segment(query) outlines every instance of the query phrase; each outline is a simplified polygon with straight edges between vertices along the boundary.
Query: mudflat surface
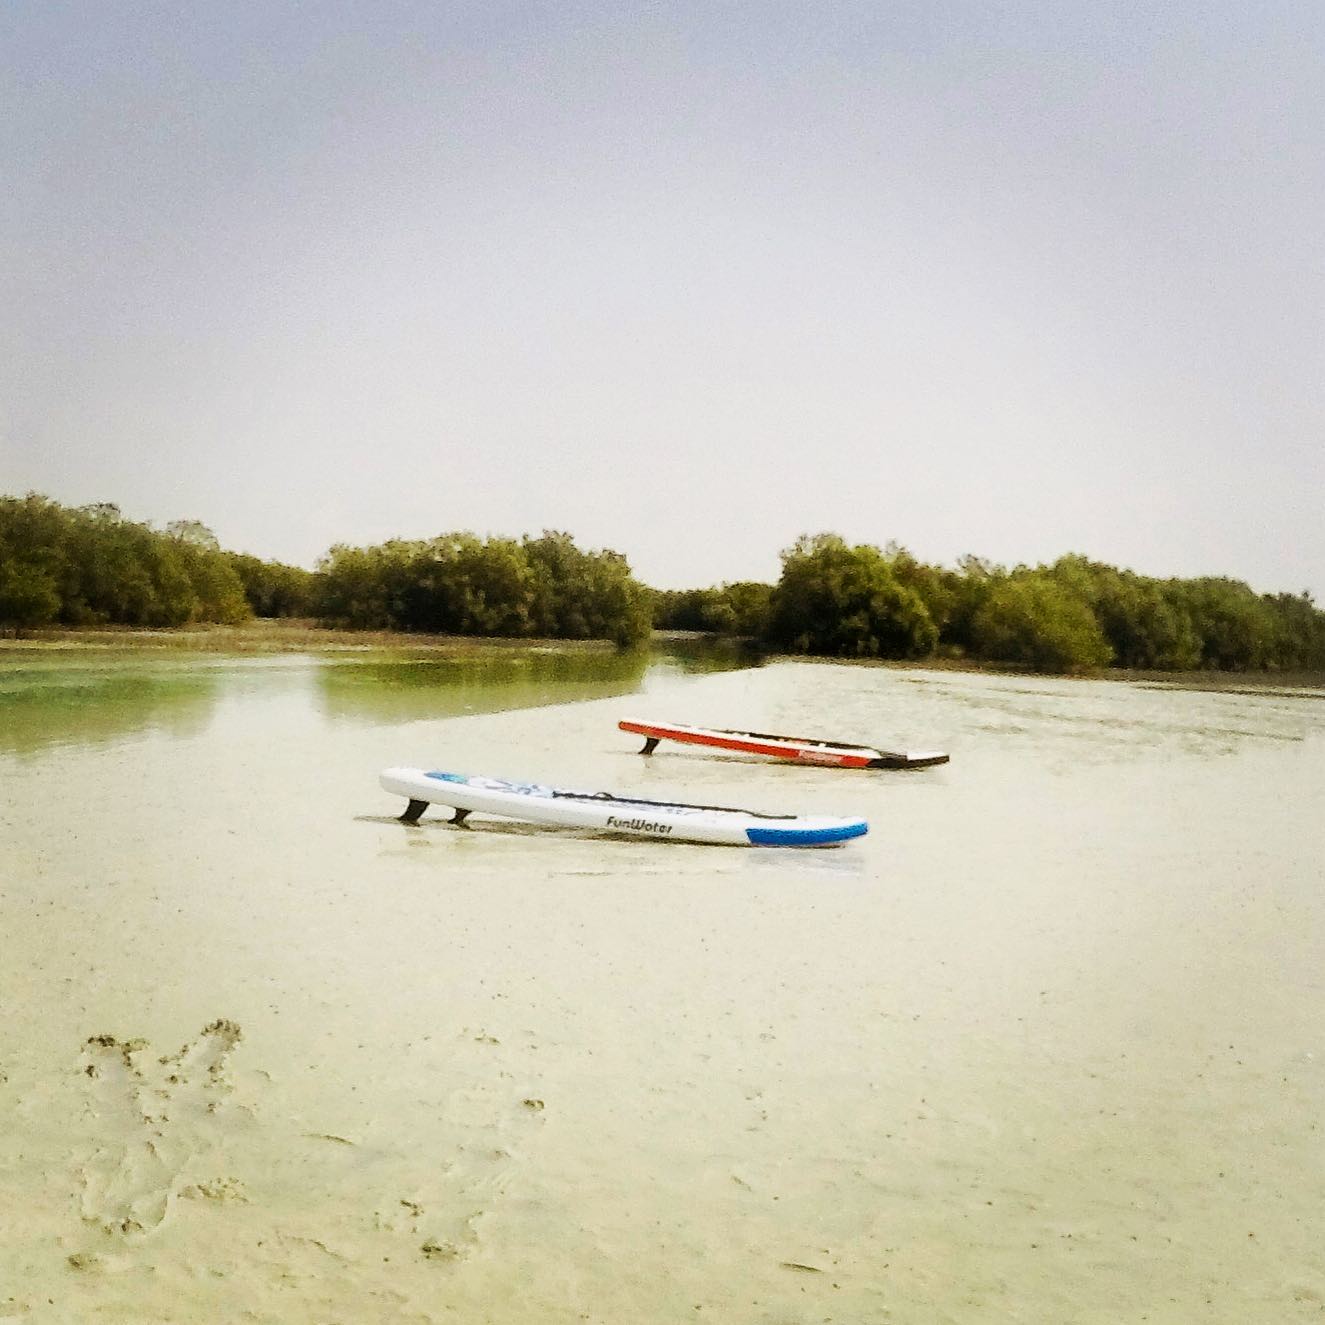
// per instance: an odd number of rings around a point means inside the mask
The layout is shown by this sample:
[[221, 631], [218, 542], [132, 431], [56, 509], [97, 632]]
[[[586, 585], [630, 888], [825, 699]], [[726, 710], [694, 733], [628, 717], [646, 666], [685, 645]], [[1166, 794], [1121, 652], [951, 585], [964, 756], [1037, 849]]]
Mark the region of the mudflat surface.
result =
[[[667, 668], [587, 677], [532, 662], [521, 678], [440, 678], [411, 663], [219, 658], [207, 664], [0, 663], [0, 1319], [68, 1321], [862, 1322], [1319, 1320], [1325, 1310], [1325, 1015], [1325, 696], [1309, 687], [1247, 694], [800, 663], [698, 676]], [[779, 811], [864, 814], [871, 835], [837, 850], [797, 852], [609, 840], [482, 819], [456, 830], [432, 813], [409, 829], [375, 780], [380, 767], [401, 763]], [[648, 761], [614, 724], [627, 715], [950, 750], [951, 764], [918, 773], [860, 773], [772, 764], [665, 745]]]

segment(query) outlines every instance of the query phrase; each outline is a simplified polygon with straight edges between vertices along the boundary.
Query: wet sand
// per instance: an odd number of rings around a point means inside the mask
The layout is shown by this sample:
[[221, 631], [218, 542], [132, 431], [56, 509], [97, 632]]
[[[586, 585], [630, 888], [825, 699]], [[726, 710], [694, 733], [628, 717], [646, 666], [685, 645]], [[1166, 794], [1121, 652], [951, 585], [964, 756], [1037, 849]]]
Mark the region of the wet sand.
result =
[[[664, 679], [637, 696], [429, 720], [260, 670], [137, 722], [0, 743], [0, 1007], [0, 1319], [75, 1321], [854, 1322], [1319, 1320], [1324, 1312], [1325, 1074], [1325, 702], [1319, 692], [1237, 694], [785, 662], [753, 671]], [[838, 850], [801, 853], [602, 840], [499, 823], [400, 825], [375, 773], [400, 762], [778, 810], [864, 813], [871, 836]], [[771, 765], [664, 746], [647, 762], [614, 723], [623, 715], [806, 731], [952, 751], [952, 764], [919, 773], [852, 773]]]

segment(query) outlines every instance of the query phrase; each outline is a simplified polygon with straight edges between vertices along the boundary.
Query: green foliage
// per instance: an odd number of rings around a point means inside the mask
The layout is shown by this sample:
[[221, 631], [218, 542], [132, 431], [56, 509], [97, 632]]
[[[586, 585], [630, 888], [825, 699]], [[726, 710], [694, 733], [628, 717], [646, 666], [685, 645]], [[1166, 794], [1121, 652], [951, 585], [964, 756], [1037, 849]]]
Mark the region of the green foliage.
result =
[[239, 577], [213, 536], [208, 545], [191, 532], [186, 534], [171, 534], [174, 557], [197, 600], [194, 617], [224, 623], [238, 623], [252, 615]]
[[177, 542], [210, 551], [220, 550], [220, 544], [213, 531], [201, 522], [196, 520], [176, 520], [167, 524], [166, 533]]
[[264, 561], [252, 555], [228, 552], [226, 557], [239, 580], [250, 608], [254, 615], [265, 618], [289, 618], [310, 616], [312, 612], [313, 572], [275, 561]]
[[1201, 659], [1200, 642], [1187, 609], [1162, 582], [1152, 580], [1073, 554], [1061, 558], [1046, 570], [1059, 585], [1090, 608], [1110, 646], [1115, 665], [1136, 669], [1185, 670], [1198, 666]]
[[940, 648], [951, 657], [976, 656], [978, 652], [974, 631], [976, 617], [995, 586], [1005, 578], [1007, 572], [972, 554], [959, 558], [956, 571], [940, 570], [945, 593], [945, 614], [940, 629]]
[[1298, 595], [1283, 593], [1267, 597], [1264, 601], [1273, 618], [1273, 629], [1267, 651], [1270, 667], [1282, 670], [1307, 670], [1325, 668], [1325, 613], [1315, 608], [1310, 593], [1304, 592]]
[[124, 520], [114, 504], [100, 503], [82, 508], [66, 508], [35, 493], [22, 497], [0, 497], [0, 626], [17, 628], [54, 623], [69, 625], [112, 623], [142, 626], [173, 626], [192, 621], [235, 622], [250, 615], [240, 581], [210, 531], [196, 521], [177, 522], [167, 534]]
[[742, 581], [724, 584], [721, 588], [655, 592], [653, 623], [658, 629], [703, 631], [749, 638], [761, 638], [766, 634], [771, 610], [772, 586], [760, 582]]
[[1054, 577], [1050, 571], [1019, 571], [993, 585], [971, 623], [973, 642], [980, 657], [1017, 664], [1041, 672], [1073, 672], [1104, 666], [1112, 660], [1112, 650], [1088, 604]]
[[941, 637], [961, 605], [960, 583], [958, 577], [951, 572], [919, 562], [908, 550], [890, 541], [884, 548], [884, 555], [897, 582], [914, 593], [920, 600]]
[[933, 652], [940, 635], [919, 593], [900, 578], [890, 559], [874, 546], [849, 547], [837, 534], [802, 538], [782, 554], [783, 572], [772, 596], [769, 636], [773, 643], [796, 652], [858, 657], [921, 658]]
[[611, 551], [580, 551], [569, 534], [545, 531], [539, 538], [482, 540], [465, 531], [422, 541], [395, 540], [370, 549], [336, 545], [320, 563], [313, 595], [314, 612], [329, 623], [354, 627], [458, 634], [610, 640], [623, 647], [639, 643], [649, 634], [651, 610], [649, 592], [631, 576], [625, 557]]
[[762, 637], [767, 631], [771, 613], [773, 586], [758, 581], [740, 581], [724, 585], [721, 591], [722, 599], [721, 605], [723, 618], [731, 621], [730, 633], [740, 636], [753, 638]]
[[668, 590], [655, 591], [654, 602], [653, 623], [656, 628], [666, 630], [704, 631], [718, 628], [709, 624], [710, 607], [719, 601], [721, 590], [715, 589]]
[[313, 586], [312, 605], [314, 615], [331, 625], [362, 629], [386, 629], [392, 623], [392, 603], [403, 613], [404, 607], [398, 591], [401, 583], [399, 568], [403, 560], [398, 543], [388, 543], [377, 549], [356, 548], [341, 544], [334, 545], [319, 563]]
[[60, 606], [60, 599], [54, 580], [38, 564], [13, 556], [0, 555], [0, 626], [16, 630], [47, 624], [56, 618]]
[[1172, 584], [1171, 591], [1190, 613], [1199, 641], [1201, 666], [1223, 670], [1242, 670], [1266, 668], [1272, 664], [1276, 641], [1276, 623], [1271, 603], [1240, 582], [1222, 578], [1202, 578]]

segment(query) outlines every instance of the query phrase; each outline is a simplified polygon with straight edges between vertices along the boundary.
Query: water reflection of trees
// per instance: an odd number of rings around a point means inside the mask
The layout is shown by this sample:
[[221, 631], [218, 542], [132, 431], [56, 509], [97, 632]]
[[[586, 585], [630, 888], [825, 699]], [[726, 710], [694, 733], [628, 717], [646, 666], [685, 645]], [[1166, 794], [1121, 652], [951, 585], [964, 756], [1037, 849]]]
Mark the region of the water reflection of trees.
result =
[[710, 635], [700, 636], [675, 635], [656, 639], [651, 650], [653, 667], [678, 671], [688, 674], [700, 674], [742, 669], [762, 665], [766, 655], [756, 643], [745, 639]]
[[54, 746], [98, 746], [136, 735], [160, 732], [175, 738], [188, 738], [207, 728], [217, 696], [217, 673], [186, 667], [129, 671], [97, 666], [67, 665], [0, 669], [0, 754], [29, 755]]
[[344, 660], [320, 667], [317, 678], [323, 709], [334, 720], [397, 722], [517, 709], [622, 696], [639, 692], [650, 671], [706, 672], [751, 665], [749, 655], [725, 642], [670, 641], [653, 649], [631, 651], [505, 647], [488, 652], [443, 658], [399, 656], [367, 660]]
[[334, 720], [398, 722], [533, 707], [633, 693], [638, 689], [648, 663], [647, 652], [542, 652], [508, 649], [490, 655], [443, 658], [396, 658], [388, 660], [340, 661], [319, 668], [317, 680], [323, 709]]
[[288, 655], [261, 658], [191, 657], [166, 662], [139, 656], [117, 660], [62, 657], [0, 661], [0, 755], [30, 755], [55, 746], [96, 746], [155, 732], [182, 740], [205, 731], [221, 698], [272, 696], [280, 688], [299, 692], [293, 702], [318, 706], [327, 718], [365, 723], [408, 721], [622, 696], [640, 692], [647, 676], [709, 672], [751, 665], [751, 657], [729, 641], [668, 640], [652, 649], [624, 652], [609, 649], [507, 645], [446, 656], [388, 651], [367, 657]]

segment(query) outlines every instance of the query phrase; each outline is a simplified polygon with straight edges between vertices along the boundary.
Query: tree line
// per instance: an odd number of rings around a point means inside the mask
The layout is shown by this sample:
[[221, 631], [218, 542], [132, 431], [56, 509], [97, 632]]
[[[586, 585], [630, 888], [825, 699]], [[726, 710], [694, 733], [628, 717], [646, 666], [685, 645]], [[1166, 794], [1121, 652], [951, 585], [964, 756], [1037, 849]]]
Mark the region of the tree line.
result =
[[1004, 568], [975, 557], [964, 557], [955, 569], [926, 565], [898, 546], [851, 545], [833, 533], [803, 537], [782, 554], [782, 573], [776, 585], [739, 584], [659, 595], [657, 626], [744, 634], [780, 651], [837, 657], [905, 659], [960, 658], [1010, 664], [1041, 672], [1076, 672], [1108, 667], [1151, 670], [1325, 670], [1325, 615], [1307, 594], [1259, 594], [1242, 582], [1228, 578], [1156, 579], [1071, 554], [1045, 566]]
[[252, 617], [313, 617], [335, 627], [463, 634], [610, 640], [624, 647], [642, 641], [651, 629], [652, 599], [619, 552], [583, 552], [568, 534], [553, 531], [518, 541], [454, 533], [423, 541], [393, 540], [375, 547], [334, 546], [312, 571], [222, 549], [212, 531], [195, 520], [173, 521], [162, 531], [125, 519], [116, 505], [104, 503], [70, 509], [35, 493], [22, 497], [0, 497], [0, 629], [111, 624], [166, 628], [193, 622], [237, 623]]
[[650, 592], [632, 576], [625, 557], [613, 551], [586, 552], [577, 547], [571, 535], [548, 530], [539, 537], [481, 539], [467, 532], [445, 534], [429, 540], [395, 540], [368, 548], [335, 545], [319, 564], [312, 595], [314, 613], [329, 624], [348, 627], [475, 635], [610, 640], [623, 647], [643, 642], [653, 626]]
[[117, 622], [135, 626], [176, 626], [192, 621], [238, 622], [252, 613], [240, 577], [210, 531], [196, 521], [175, 521], [163, 532], [124, 519], [116, 505], [103, 503], [71, 509], [35, 494], [24, 497], [0, 497], [0, 626], [15, 629], [56, 623], [74, 626]]
[[1230, 578], [1155, 579], [1072, 554], [1046, 565], [1003, 568], [970, 556], [951, 568], [925, 564], [896, 544], [852, 546], [834, 533], [805, 536], [784, 552], [777, 584], [744, 581], [707, 589], [654, 592], [635, 579], [621, 553], [581, 550], [568, 533], [549, 531], [517, 540], [462, 532], [364, 547], [334, 545], [313, 571], [226, 550], [197, 520], [175, 520], [162, 531], [128, 520], [107, 502], [70, 509], [37, 494], [0, 498], [0, 630], [104, 624], [167, 628], [193, 622], [239, 622], [254, 616], [315, 618], [330, 626], [449, 634], [610, 640], [623, 647], [639, 643], [653, 627], [745, 637], [773, 650], [836, 657], [904, 659], [968, 658], [1052, 673], [1110, 667], [1153, 670], [1325, 670], [1325, 617], [1308, 594], [1261, 594]]

